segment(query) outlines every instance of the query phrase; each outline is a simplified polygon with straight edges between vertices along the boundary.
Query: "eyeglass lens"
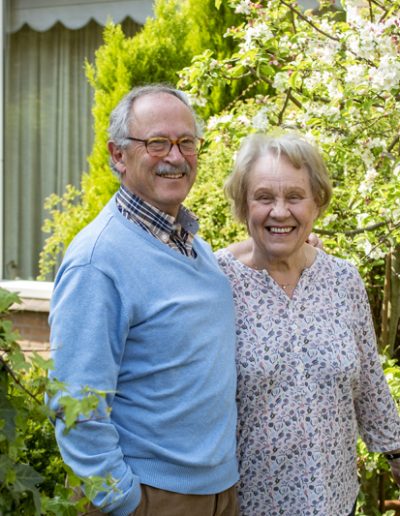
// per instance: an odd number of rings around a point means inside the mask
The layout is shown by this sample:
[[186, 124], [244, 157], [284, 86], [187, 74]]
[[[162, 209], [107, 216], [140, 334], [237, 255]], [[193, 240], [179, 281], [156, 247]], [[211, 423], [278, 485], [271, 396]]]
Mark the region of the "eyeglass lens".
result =
[[191, 156], [197, 154], [199, 148], [199, 144], [198, 140], [186, 138], [173, 142], [166, 138], [159, 138], [155, 139], [150, 139], [147, 143], [147, 150], [151, 155], [160, 157], [165, 156], [169, 153], [175, 143], [178, 147], [182, 155]]

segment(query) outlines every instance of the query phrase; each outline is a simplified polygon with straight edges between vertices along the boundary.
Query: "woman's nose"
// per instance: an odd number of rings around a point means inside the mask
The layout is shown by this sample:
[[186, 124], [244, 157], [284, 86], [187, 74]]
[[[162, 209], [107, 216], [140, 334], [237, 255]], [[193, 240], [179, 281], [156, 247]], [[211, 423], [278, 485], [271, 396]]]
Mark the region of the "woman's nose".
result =
[[288, 212], [288, 210], [287, 203], [283, 200], [277, 199], [274, 203], [271, 212], [271, 216], [278, 217], [282, 217], [287, 216]]

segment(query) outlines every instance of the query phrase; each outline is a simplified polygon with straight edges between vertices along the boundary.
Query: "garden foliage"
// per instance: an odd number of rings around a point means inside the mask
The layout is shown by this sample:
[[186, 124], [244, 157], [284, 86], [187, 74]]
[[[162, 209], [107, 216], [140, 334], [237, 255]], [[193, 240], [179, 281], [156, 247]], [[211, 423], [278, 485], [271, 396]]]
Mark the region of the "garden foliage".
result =
[[63, 466], [55, 444], [54, 433], [47, 416], [47, 411], [43, 403], [43, 397], [47, 381], [45, 374], [50, 364], [35, 354], [29, 363], [16, 342], [18, 335], [13, 331], [11, 323], [6, 317], [8, 310], [12, 304], [20, 302], [15, 294], [0, 289], [0, 514], [7, 515], [24, 514], [28, 515], [39, 514], [43, 507], [43, 501], [53, 498], [52, 505], [56, 506], [57, 488], [63, 480]]
[[246, 18], [246, 22], [229, 29], [225, 36], [236, 41], [237, 51], [225, 59], [216, 59], [207, 51], [195, 58], [194, 63], [182, 72], [180, 84], [200, 107], [204, 105], [214, 84], [223, 77], [230, 85], [245, 77], [252, 78], [255, 93], [250, 96], [248, 89], [225, 110], [207, 120], [206, 138], [217, 163], [214, 175], [226, 175], [232, 165], [228, 159], [221, 174], [218, 154], [226, 154], [227, 145], [234, 152], [243, 136], [253, 131], [268, 131], [283, 127], [302, 132], [322, 149], [334, 184], [334, 199], [328, 212], [318, 225], [326, 247], [337, 255], [352, 259], [365, 273], [380, 263], [389, 249], [398, 245], [400, 237], [400, 165], [399, 129], [400, 123], [400, 1], [382, 2], [347, 0], [342, 1], [343, 10], [332, 9], [332, 1], [323, 1], [319, 12], [301, 11], [296, 2], [289, 0], [271, 0], [264, 2], [233, 0], [228, 3]]
[[[84, 512], [89, 499], [82, 495], [79, 502], [74, 495], [74, 488], [80, 486], [81, 482], [62, 461], [56, 444], [52, 422], [57, 415], [50, 411], [44, 403], [45, 394], [50, 396], [64, 386], [56, 380], [50, 381], [47, 377], [47, 372], [52, 366], [52, 362], [35, 353], [27, 357], [17, 342], [19, 335], [13, 330], [11, 322], [7, 318], [11, 305], [21, 303], [16, 294], [0, 288], [0, 516], [33, 515], [75, 516], [79, 511]], [[78, 423], [78, 414], [89, 417], [96, 408], [99, 400], [105, 394], [98, 392], [90, 392], [79, 401], [69, 396], [66, 389], [61, 404], [63, 408], [63, 417], [68, 432]], [[104, 479], [93, 478], [85, 480], [85, 487], [88, 497], [95, 495], [104, 483]], [[68, 487], [65, 483], [68, 474]]]

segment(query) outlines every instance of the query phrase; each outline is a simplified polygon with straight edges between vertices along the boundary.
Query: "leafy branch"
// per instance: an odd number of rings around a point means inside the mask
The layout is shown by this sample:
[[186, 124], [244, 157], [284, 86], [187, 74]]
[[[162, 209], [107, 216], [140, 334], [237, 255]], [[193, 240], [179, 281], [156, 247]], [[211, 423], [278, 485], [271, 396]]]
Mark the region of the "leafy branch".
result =
[[[314, 229], [315, 233], [322, 235], [333, 236], [337, 235], [338, 233], [342, 234], [346, 236], [352, 236], [366, 232], [373, 231], [381, 227], [389, 225], [389, 221], [385, 221], [383, 222], [377, 223], [367, 226], [363, 228], [359, 228], [351, 230], [328, 230], [317, 228]], [[400, 226], [400, 223], [397, 223], [396, 227]]]
[[42, 401], [33, 393], [28, 389], [26, 388], [22, 382], [8, 364], [6, 360], [1, 355], [0, 357], [0, 371], [1, 369], [5, 370], [8, 375], [13, 379], [14, 383], [34, 401], [38, 406], [42, 405]]

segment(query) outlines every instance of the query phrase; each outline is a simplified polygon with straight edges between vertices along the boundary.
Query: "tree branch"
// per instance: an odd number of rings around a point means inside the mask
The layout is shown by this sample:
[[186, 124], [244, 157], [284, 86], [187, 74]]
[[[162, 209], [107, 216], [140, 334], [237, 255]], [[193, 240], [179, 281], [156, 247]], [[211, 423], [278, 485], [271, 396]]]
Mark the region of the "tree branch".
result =
[[[386, 220], [385, 222], [382, 222], [371, 225], [364, 228], [358, 228], [353, 230], [341, 231], [337, 231], [320, 229], [316, 228], [312, 230], [318, 234], [324, 235], [328, 235], [333, 236], [339, 233], [344, 235], [347, 236], [354, 236], [354, 235], [363, 233], [368, 231], [372, 231], [389, 224]], [[400, 225], [398, 222], [397, 226]]]
[[284, 0], [280, 0], [282, 4], [286, 6], [287, 7], [300, 18], [302, 19], [312, 27], [318, 32], [323, 35], [332, 40], [340, 43], [340, 39], [333, 36], [327, 33], [314, 24], [308, 17], [304, 15], [298, 10], [290, 4], [286, 3]]
[[281, 125], [284, 113], [288, 105], [290, 98], [291, 92], [291, 88], [289, 88], [286, 93], [286, 96], [284, 104], [279, 114], [278, 115], [278, 119], [279, 125]]
[[20, 381], [14, 372], [9, 366], [2, 356], [0, 356], [0, 362], [2, 367], [12, 378], [17, 385], [31, 398], [39, 405], [43, 404], [42, 403], [39, 399], [24, 386]]
[[[303, 107], [300, 101], [299, 101], [293, 96], [291, 92], [291, 88], [289, 88], [286, 93], [287, 93], [287, 99], [290, 99], [298, 108], [302, 108]], [[273, 82], [268, 78], [260, 74], [259, 77], [262, 80], [268, 84], [272, 87], [273, 87]]]
[[391, 152], [395, 146], [400, 140], [400, 135], [397, 135], [393, 140], [389, 146], [387, 150], [387, 152]]

